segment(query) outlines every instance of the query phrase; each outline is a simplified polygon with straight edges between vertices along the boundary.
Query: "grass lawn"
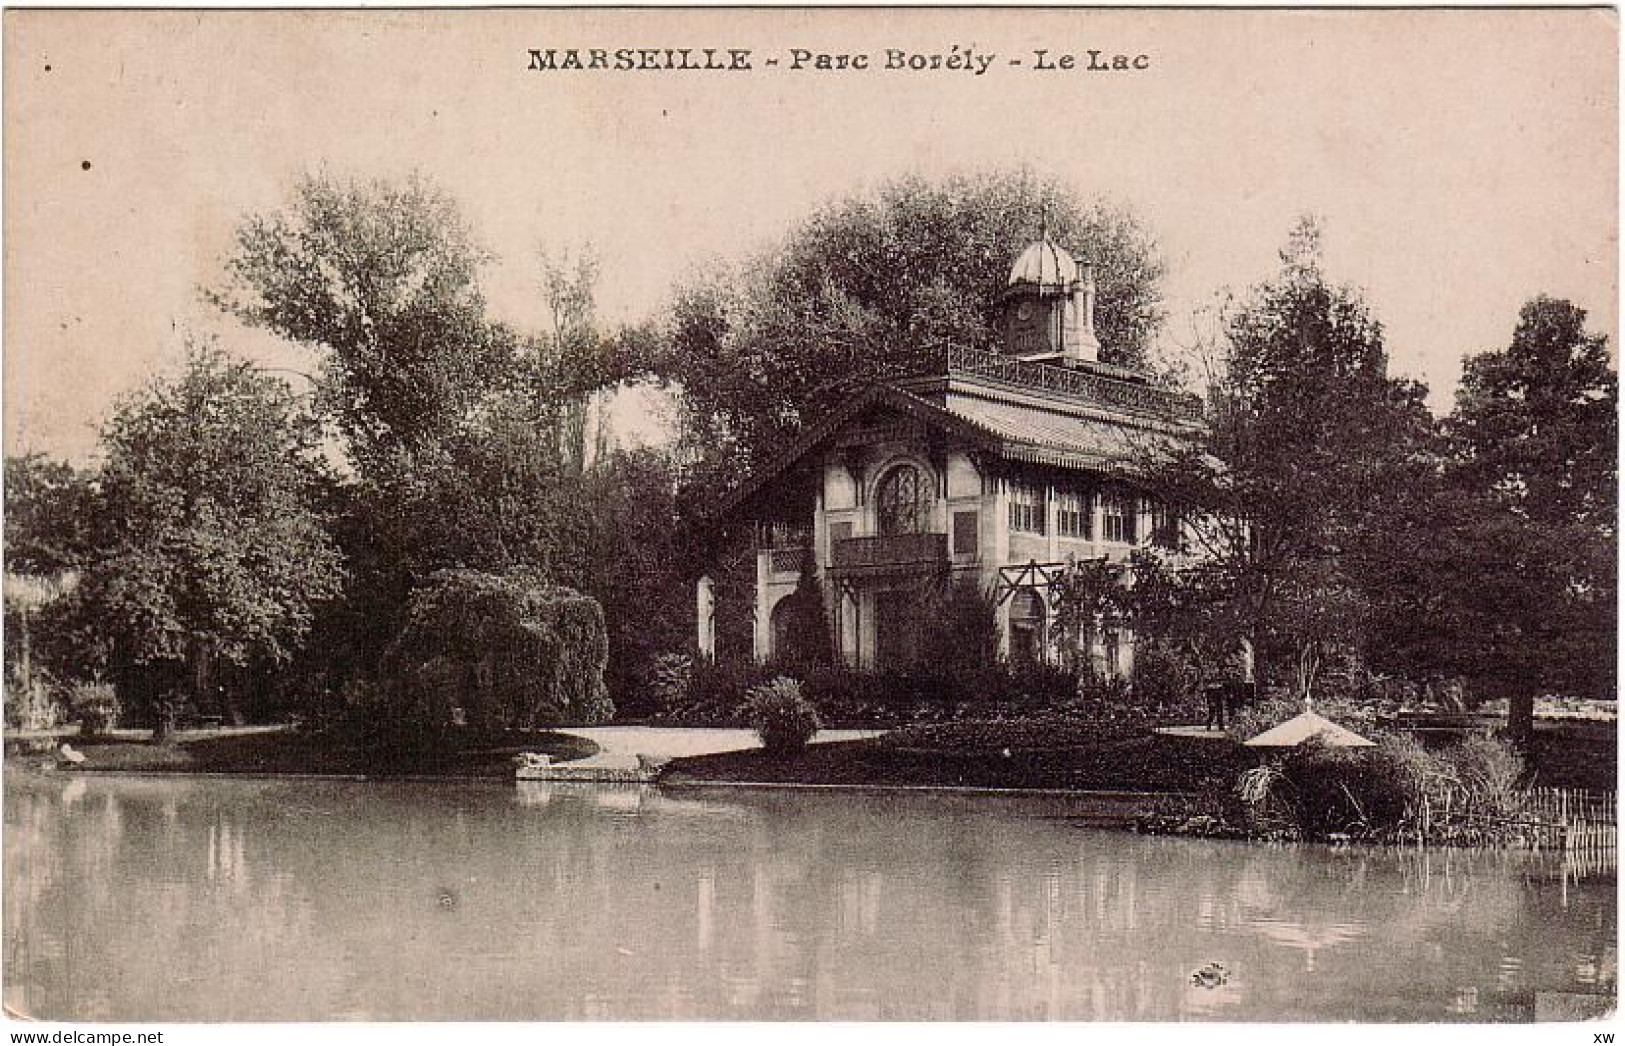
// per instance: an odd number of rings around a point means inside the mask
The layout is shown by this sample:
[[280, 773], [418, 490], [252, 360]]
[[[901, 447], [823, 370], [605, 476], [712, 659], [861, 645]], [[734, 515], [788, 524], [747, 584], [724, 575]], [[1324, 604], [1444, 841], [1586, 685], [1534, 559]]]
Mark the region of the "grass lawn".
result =
[[1129, 730], [1069, 720], [1040, 720], [1023, 722], [955, 723], [902, 729], [878, 738], [815, 745], [796, 755], [782, 758], [757, 749], [673, 760], [667, 767], [663, 782], [747, 781], [765, 783], [938, 786], [1154, 792], [1195, 791], [1206, 777], [1216, 774], [1231, 776], [1254, 759], [1248, 751], [1230, 741], [1167, 737], [1141, 729]]
[[[539, 731], [453, 735], [446, 746], [425, 755], [391, 758], [368, 753], [342, 734], [286, 728], [245, 731], [224, 730], [187, 732], [174, 736], [169, 743], [157, 745], [125, 735], [108, 738], [65, 737], [61, 739], [86, 756], [78, 771], [150, 771], [291, 774], [398, 775], [442, 775], [450, 777], [512, 777], [514, 756], [522, 750], [549, 754], [557, 761], [581, 759], [596, 753], [599, 747], [589, 739], [550, 731]], [[25, 762], [46, 756], [21, 754], [7, 757]]]

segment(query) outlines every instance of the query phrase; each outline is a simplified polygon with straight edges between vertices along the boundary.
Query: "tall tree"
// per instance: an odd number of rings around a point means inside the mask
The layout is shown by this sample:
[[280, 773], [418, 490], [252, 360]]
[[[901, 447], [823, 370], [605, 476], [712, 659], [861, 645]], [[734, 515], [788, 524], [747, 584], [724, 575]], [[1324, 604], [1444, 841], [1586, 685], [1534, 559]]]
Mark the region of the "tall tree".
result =
[[336, 645], [325, 675], [370, 674], [387, 641], [398, 631], [411, 588], [437, 570], [455, 567], [503, 570], [521, 561], [542, 520], [523, 501], [551, 490], [556, 472], [555, 411], [527, 388], [523, 338], [489, 318], [480, 275], [492, 258], [479, 244], [454, 199], [418, 176], [402, 182], [344, 182], [319, 174], [299, 180], [283, 210], [246, 217], [239, 225], [222, 285], [207, 293], [211, 300], [245, 322], [316, 350], [321, 366], [316, 408], [342, 438], [354, 478], [336, 497], [337, 532], [353, 572], [341, 622], [345, 643]]
[[1618, 387], [1610, 362], [1606, 337], [1585, 331], [1586, 312], [1567, 301], [1539, 295], [1525, 304], [1508, 348], [1467, 357], [1448, 430], [1461, 477], [1479, 490], [1492, 492], [1510, 508], [1533, 521], [1585, 525], [1611, 539], [1617, 529]]
[[1355, 291], [1330, 283], [1322, 269], [1318, 226], [1307, 218], [1295, 229], [1283, 251], [1281, 272], [1229, 312], [1211, 387], [1206, 431], [1197, 441], [1147, 459], [1150, 482], [1159, 500], [1189, 520], [1195, 563], [1152, 552], [1141, 557], [1143, 624], [1175, 634], [1217, 630], [1206, 645], [1221, 648], [1244, 644], [1254, 653], [1260, 682], [1294, 680], [1306, 691], [1329, 644], [1358, 639], [1362, 563], [1381, 531], [1383, 514], [1415, 461], [1425, 458], [1432, 428], [1418, 384], [1388, 379], [1381, 327]]
[[1461, 634], [1456, 638], [1470, 674], [1494, 684], [1509, 697], [1509, 731], [1517, 738], [1532, 736], [1534, 697], [1549, 691], [1612, 694], [1617, 626], [1617, 377], [1610, 365], [1606, 337], [1585, 331], [1585, 312], [1566, 301], [1539, 296], [1525, 304], [1508, 348], [1467, 358], [1454, 412], [1446, 425], [1453, 457], [1450, 477], [1457, 499], [1482, 505], [1467, 537], [1476, 552], [1472, 576], [1457, 579]]
[[1148, 233], [1131, 212], [1103, 203], [1087, 204], [1061, 184], [1019, 173], [996, 172], [934, 181], [911, 176], [821, 208], [794, 230], [780, 247], [735, 269], [718, 269], [693, 279], [677, 292], [663, 374], [683, 386], [686, 439], [700, 462], [729, 462], [709, 477], [719, 485], [778, 444], [864, 379], [914, 373], [937, 364], [944, 346], [985, 348], [995, 344], [995, 301], [1018, 254], [1042, 233], [1096, 266], [1099, 295], [1097, 325], [1108, 363], [1140, 363], [1162, 317], [1160, 287], [1163, 267]]
[[363, 475], [377, 455], [412, 449], [463, 418], [508, 377], [518, 341], [512, 333], [489, 319], [478, 276], [491, 257], [478, 243], [453, 199], [418, 176], [403, 182], [344, 183], [321, 175], [300, 179], [285, 211], [247, 217], [239, 226], [224, 285], [206, 293], [211, 300], [245, 322], [322, 351], [322, 405], [336, 420], [353, 460]]
[[181, 377], [156, 380], [121, 404], [103, 430], [100, 510], [104, 532], [63, 612], [65, 624], [98, 634], [110, 673], [138, 700], [156, 704], [159, 736], [168, 730], [174, 701], [186, 695], [207, 708], [221, 700], [213, 686], [215, 663], [285, 662], [308, 633], [315, 606], [338, 593], [341, 577], [339, 557], [314, 506], [322, 471], [316, 451], [320, 429], [286, 384], [214, 349], [193, 347]]

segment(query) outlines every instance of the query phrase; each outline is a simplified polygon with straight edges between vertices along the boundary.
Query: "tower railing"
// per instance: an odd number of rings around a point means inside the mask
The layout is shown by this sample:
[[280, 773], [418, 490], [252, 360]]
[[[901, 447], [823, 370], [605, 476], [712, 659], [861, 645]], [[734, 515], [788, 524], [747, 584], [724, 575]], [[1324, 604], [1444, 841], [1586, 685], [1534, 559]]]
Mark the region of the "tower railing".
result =
[[946, 351], [948, 372], [988, 379], [1016, 386], [1060, 393], [1090, 402], [1160, 414], [1190, 421], [1200, 421], [1204, 405], [1199, 397], [1146, 385], [1117, 380], [1092, 373], [1015, 358], [988, 351], [950, 346]]

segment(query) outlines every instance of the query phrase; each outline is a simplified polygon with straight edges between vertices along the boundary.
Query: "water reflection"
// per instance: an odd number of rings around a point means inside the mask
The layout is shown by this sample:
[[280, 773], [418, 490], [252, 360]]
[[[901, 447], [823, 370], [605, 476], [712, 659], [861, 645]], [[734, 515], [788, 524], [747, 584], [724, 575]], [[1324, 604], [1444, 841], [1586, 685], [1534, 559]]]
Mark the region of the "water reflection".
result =
[[[1617, 975], [1613, 873], [1563, 867], [1560, 858], [1490, 852], [1334, 850], [1141, 837], [1086, 828], [1064, 801], [721, 792], [670, 795], [648, 788], [541, 782], [477, 785], [99, 778], [10, 772], [6, 776], [5, 1002], [21, 1012], [52, 1018], [135, 1019], [727, 1018], [864, 1019], [1363, 1020], [1528, 1019], [1535, 991], [1613, 991]], [[1193, 983], [1191, 972], [1216, 961], [1230, 972], [1216, 987]]]

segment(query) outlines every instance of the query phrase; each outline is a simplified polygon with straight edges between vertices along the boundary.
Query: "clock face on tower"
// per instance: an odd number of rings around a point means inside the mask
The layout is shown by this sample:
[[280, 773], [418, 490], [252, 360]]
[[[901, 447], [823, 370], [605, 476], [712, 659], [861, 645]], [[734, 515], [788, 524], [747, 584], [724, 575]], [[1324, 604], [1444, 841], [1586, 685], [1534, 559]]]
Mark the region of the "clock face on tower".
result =
[[1023, 301], [1018, 304], [1016, 311], [1017, 318], [1021, 320], [1026, 320], [1030, 319], [1034, 312], [1034, 307], [1032, 301]]

